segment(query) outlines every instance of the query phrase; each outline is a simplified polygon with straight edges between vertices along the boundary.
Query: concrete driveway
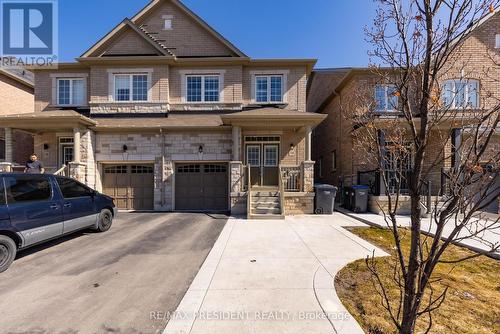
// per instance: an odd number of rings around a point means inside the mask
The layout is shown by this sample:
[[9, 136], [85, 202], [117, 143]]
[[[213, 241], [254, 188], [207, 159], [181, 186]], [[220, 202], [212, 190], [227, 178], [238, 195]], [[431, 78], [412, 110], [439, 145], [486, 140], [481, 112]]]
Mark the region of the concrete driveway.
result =
[[2, 333], [34, 333], [39, 334], [58, 333], [159, 333], [168, 321], [151, 315], [161, 312], [165, 313], [175, 310], [227, 221], [224, 217], [214, 218], [205, 214], [166, 213], [121, 213], [110, 231], [101, 234], [88, 232], [75, 234], [59, 240], [21, 252], [11, 268], [0, 276], [0, 327]]

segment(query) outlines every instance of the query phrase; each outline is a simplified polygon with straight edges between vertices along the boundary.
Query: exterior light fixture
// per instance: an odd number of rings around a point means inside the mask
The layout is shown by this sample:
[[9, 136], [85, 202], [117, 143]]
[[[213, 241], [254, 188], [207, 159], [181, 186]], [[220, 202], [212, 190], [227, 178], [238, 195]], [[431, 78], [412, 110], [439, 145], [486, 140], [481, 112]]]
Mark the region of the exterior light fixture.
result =
[[202, 144], [201, 146], [200, 144], [198, 151], [201, 155], [202, 154], [204, 149]]
[[123, 145], [122, 150], [123, 148], [123, 150], [125, 153], [128, 149], [127, 145]]

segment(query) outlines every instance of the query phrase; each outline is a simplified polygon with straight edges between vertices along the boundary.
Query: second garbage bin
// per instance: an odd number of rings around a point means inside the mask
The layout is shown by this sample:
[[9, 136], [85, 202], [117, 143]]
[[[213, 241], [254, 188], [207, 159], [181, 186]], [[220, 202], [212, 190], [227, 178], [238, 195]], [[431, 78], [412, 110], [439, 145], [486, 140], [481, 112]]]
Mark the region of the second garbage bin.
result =
[[315, 184], [315, 214], [333, 214], [334, 209], [334, 205], [337, 189], [337, 188], [331, 185], [323, 184]]
[[359, 213], [363, 213], [367, 212], [368, 206], [368, 199], [369, 187], [364, 185], [356, 185], [351, 187], [351, 206], [350, 210]]

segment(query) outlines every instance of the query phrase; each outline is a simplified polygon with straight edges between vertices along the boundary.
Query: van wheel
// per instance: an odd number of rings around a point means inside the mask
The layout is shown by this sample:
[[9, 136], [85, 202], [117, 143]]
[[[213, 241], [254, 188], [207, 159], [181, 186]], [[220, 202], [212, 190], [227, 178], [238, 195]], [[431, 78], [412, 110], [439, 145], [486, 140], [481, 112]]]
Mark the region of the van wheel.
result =
[[10, 238], [6, 236], [0, 235], [0, 273], [6, 271], [12, 263], [16, 257], [17, 249], [15, 242]]
[[112, 212], [108, 209], [104, 209], [100, 212], [98, 220], [97, 232], [104, 232], [109, 230], [112, 224], [113, 217]]

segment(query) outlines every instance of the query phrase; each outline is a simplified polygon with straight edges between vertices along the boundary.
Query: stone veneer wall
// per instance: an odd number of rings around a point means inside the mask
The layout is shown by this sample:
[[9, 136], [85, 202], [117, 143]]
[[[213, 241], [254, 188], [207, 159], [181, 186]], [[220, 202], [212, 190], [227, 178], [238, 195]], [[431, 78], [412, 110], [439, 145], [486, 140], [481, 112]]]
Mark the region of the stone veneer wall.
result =
[[[108, 161], [113, 162], [142, 161], [154, 164], [155, 175], [154, 204], [155, 210], [170, 211], [174, 209], [174, 177], [175, 173], [174, 162], [211, 161], [220, 161], [227, 162], [231, 160], [232, 146], [231, 132], [218, 132], [202, 133], [170, 133], [114, 134], [110, 133], [96, 134], [96, 162], [101, 163]], [[199, 146], [203, 146], [203, 154], [199, 153]], [[123, 152], [123, 145], [127, 145], [127, 151]], [[164, 150], [161, 149], [164, 142]]]
[[289, 193], [285, 193], [285, 199], [284, 203], [285, 207], [285, 215], [292, 215], [313, 214], [314, 212], [314, 200], [315, 196], [314, 193], [301, 193], [297, 194]]

